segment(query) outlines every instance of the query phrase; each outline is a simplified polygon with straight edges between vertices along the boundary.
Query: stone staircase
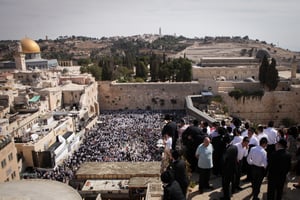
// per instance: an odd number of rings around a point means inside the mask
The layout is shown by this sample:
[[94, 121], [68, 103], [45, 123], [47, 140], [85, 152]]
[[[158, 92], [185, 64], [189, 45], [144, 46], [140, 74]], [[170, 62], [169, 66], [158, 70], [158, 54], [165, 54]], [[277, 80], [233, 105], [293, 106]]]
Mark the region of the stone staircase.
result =
[[218, 93], [224, 93], [222, 92], [228, 93], [228, 92], [233, 90], [234, 88], [233, 84], [230, 82], [223, 82], [219, 81], [218, 84], [217, 89]]

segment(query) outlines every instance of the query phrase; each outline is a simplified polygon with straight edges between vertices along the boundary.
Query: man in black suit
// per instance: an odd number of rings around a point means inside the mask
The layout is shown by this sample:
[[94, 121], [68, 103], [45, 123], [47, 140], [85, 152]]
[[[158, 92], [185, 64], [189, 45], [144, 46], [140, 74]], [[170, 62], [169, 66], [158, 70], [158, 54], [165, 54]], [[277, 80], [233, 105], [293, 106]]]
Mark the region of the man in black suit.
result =
[[168, 132], [171, 138], [172, 136], [172, 149], [175, 149], [177, 140], [178, 139], [177, 124], [173, 121], [171, 116], [168, 114], [166, 114], [164, 119], [166, 123], [163, 128], [161, 134], [162, 132], [162, 138], [164, 138], [164, 137]]
[[182, 134], [183, 146], [184, 144], [186, 153], [185, 151], [186, 158], [190, 164], [191, 166], [191, 170], [194, 171], [197, 169], [197, 160], [195, 157], [195, 152], [198, 146], [202, 143], [204, 139], [204, 138], [208, 135], [203, 133], [199, 126], [199, 122], [196, 118], [194, 121], [193, 119], [193, 125], [188, 127]]
[[269, 161], [268, 166], [269, 164], [268, 178], [267, 199], [270, 200], [274, 200], [274, 199], [278, 200], [282, 199], [282, 197], [283, 189], [286, 178], [286, 176], [290, 169], [291, 165], [291, 156], [286, 150], [287, 144], [286, 140], [282, 139], [281, 138], [275, 146], [276, 151], [272, 153], [269, 158]]
[[178, 182], [174, 179], [173, 174], [170, 170], [165, 170], [161, 175], [161, 180], [163, 183], [163, 200], [186, 200], [186, 198], [182, 192], [182, 191]]
[[186, 164], [184, 160], [180, 159], [180, 155], [178, 151], [176, 150], [172, 150], [171, 156], [172, 162], [170, 166], [169, 165], [169, 169], [173, 172], [175, 180], [178, 182], [184, 195], [188, 194], [187, 193], [187, 189], [189, 184], [189, 179], [187, 173]]
[[230, 144], [231, 140], [229, 135], [227, 134], [226, 134], [223, 139], [223, 141], [226, 145], [226, 149], [224, 155], [223, 154], [222, 171], [222, 184], [223, 192], [224, 196], [220, 199], [229, 200], [230, 198], [230, 182], [232, 186], [232, 190], [234, 190], [234, 182], [235, 178], [234, 177], [237, 167], [237, 161], [238, 151], [237, 146]]

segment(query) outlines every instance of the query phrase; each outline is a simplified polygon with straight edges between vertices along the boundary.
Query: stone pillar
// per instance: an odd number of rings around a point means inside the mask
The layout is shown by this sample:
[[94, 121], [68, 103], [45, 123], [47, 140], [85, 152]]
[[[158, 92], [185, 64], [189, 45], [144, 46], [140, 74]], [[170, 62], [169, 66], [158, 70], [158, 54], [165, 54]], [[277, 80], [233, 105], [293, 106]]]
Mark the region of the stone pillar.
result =
[[295, 59], [292, 61], [291, 70], [291, 79], [295, 79], [296, 78], [297, 68], [297, 64], [298, 64]]
[[22, 48], [21, 43], [18, 43], [17, 51], [15, 53], [14, 57], [15, 61], [16, 69], [23, 71], [26, 71], [25, 55], [22, 51]]

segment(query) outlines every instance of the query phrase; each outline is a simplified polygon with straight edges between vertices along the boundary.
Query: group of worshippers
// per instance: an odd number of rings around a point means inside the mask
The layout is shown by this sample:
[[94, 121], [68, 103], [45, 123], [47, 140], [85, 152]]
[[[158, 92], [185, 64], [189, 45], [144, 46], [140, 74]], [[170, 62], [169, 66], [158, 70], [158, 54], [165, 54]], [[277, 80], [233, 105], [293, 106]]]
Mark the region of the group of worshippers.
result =
[[[282, 130], [278, 130], [274, 128], [274, 122], [270, 121], [266, 126], [260, 125], [256, 128], [250, 127], [250, 123], [247, 122], [243, 124], [239, 119], [234, 119], [228, 124], [224, 121], [216, 122], [209, 126], [207, 122], [199, 122], [195, 119], [190, 125], [186, 123], [184, 119], [180, 120], [177, 127], [175, 122], [168, 116], [165, 117], [165, 125], [162, 131], [162, 137], [165, 138], [165, 156], [169, 161], [169, 166], [165, 167], [161, 175], [161, 178], [164, 184], [164, 199], [186, 199], [186, 187], [178, 177], [184, 177], [184, 180], [189, 180], [188, 170], [199, 172], [198, 191], [200, 195], [206, 190], [212, 190], [213, 186], [209, 182], [211, 173], [222, 178], [223, 200], [231, 199], [231, 195], [242, 190], [240, 178], [242, 174], [248, 175], [244, 182], [250, 181], [252, 188], [252, 196], [254, 200], [259, 199], [260, 190], [264, 177], [268, 178], [267, 195], [267, 199], [281, 199], [286, 178], [292, 167], [293, 157], [293, 153], [296, 160], [297, 148], [296, 143], [292, 144], [291, 137], [299, 139], [299, 129], [289, 128], [286, 132]], [[173, 164], [181, 159], [181, 167], [187, 170], [170, 170]], [[171, 194], [175, 189], [180, 187], [183, 195], [179, 195], [178, 192]], [[182, 155], [182, 158], [173, 159], [172, 154], [173, 153]], [[298, 183], [293, 186], [300, 189], [300, 178]], [[290, 129], [294, 130], [293, 134]], [[186, 159], [187, 163], [182, 160]]]
[[[82, 163], [87, 162], [136, 162], [141, 161], [145, 162], [160, 161], [162, 160], [162, 149], [157, 146], [157, 142], [161, 137], [161, 131], [163, 124], [163, 114], [158, 112], [132, 111], [115, 112], [111, 111], [102, 111], [101, 115], [99, 116], [98, 123], [95, 127], [89, 130], [85, 133], [79, 148], [70, 155], [58, 166], [53, 170], [35, 170], [35, 172], [39, 178], [49, 179], [66, 182], [74, 178], [74, 176]], [[175, 115], [184, 116], [184, 112], [180, 112]]]

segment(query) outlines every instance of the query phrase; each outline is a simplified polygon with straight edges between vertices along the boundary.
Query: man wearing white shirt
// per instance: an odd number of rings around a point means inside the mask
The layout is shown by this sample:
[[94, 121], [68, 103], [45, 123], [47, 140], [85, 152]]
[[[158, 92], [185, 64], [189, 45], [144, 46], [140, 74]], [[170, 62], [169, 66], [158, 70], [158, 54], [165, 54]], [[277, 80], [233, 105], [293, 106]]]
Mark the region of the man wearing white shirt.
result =
[[259, 144], [258, 138], [257, 137], [256, 132], [254, 128], [249, 128], [248, 131], [249, 142], [249, 146], [258, 146]]
[[247, 158], [247, 161], [251, 167], [252, 181], [251, 179], [252, 187], [253, 200], [259, 200], [258, 196], [260, 192], [261, 185], [265, 174], [265, 171], [267, 167], [267, 153], [265, 149], [267, 146], [267, 142], [268, 144], [267, 138], [262, 138], [260, 141], [260, 145], [252, 148], [251, 149]]
[[164, 136], [164, 138], [163, 143], [165, 147], [164, 148], [163, 158], [162, 159], [161, 172], [165, 171], [167, 167], [169, 164], [171, 158], [172, 142], [172, 136], [171, 138], [170, 133], [166, 133]]
[[264, 127], [262, 125], [258, 125], [257, 130], [257, 137], [259, 142], [260, 140], [260, 139], [264, 137], [267, 138], [268, 141], [268, 136], [264, 131]]
[[268, 145], [274, 145], [274, 151], [275, 149], [275, 144], [277, 143], [278, 137], [278, 131], [272, 126], [274, 126], [274, 122], [273, 121], [269, 121], [268, 126], [264, 131], [264, 132], [268, 137]]
[[268, 157], [275, 151], [275, 144], [277, 143], [278, 137], [278, 132], [274, 127], [273, 129], [274, 123], [273, 121], [269, 121], [268, 126], [264, 131], [265, 133], [268, 137], [267, 140], [268, 138], [268, 145], [266, 151], [267, 149]]
[[[256, 135], [255, 129], [251, 127], [251, 128], [248, 129], [249, 146], [249, 150], [250, 152], [251, 148], [259, 145], [259, 142]], [[251, 181], [252, 177], [251, 167], [245, 159], [244, 165], [245, 163], [244, 167], [246, 171], [247, 177], [245, 180], [246, 181]]]
[[240, 130], [236, 128], [233, 130], [233, 134], [234, 136], [231, 142], [231, 144], [237, 144], [242, 142], [243, 138], [240, 134], [241, 134]]
[[211, 129], [207, 121], [203, 121], [205, 122], [202, 122], [201, 127], [203, 128], [201, 129], [206, 128], [207, 132], [206, 131], [207, 135], [210, 135], [211, 133]]
[[236, 174], [234, 183], [235, 185], [234, 189], [241, 190], [243, 189], [240, 186], [240, 181], [242, 166], [243, 162], [243, 158], [248, 156], [248, 151], [249, 145], [248, 147], [249, 142], [249, 138], [247, 136], [243, 138], [242, 142], [235, 144], [237, 147], [238, 152], [237, 161], [238, 162]]
[[244, 126], [245, 126], [245, 130], [243, 132], [242, 130], [241, 136], [243, 137], [248, 136], [248, 130], [250, 127], [249, 123], [247, 121]]

